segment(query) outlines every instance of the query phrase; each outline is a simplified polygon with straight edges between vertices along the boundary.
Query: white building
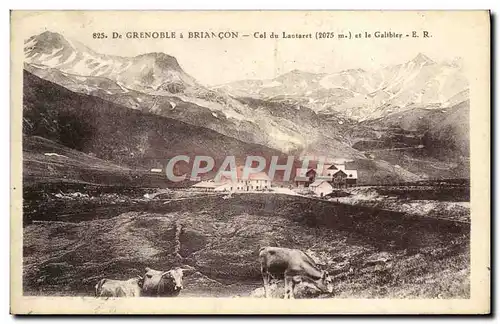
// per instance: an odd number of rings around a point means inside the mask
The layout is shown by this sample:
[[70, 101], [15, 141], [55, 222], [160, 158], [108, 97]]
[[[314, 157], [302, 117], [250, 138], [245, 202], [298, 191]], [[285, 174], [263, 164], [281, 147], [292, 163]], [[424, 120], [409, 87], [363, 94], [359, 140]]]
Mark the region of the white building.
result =
[[194, 188], [210, 191], [223, 192], [227, 191], [232, 192], [241, 191], [239, 192], [258, 191], [263, 191], [272, 187], [272, 182], [268, 175], [265, 172], [251, 173], [245, 178], [243, 176], [243, 169], [239, 168], [235, 179], [229, 176], [221, 176], [219, 181], [211, 180], [203, 181], [192, 186]]
[[222, 177], [221, 180], [223, 184], [219, 190], [220, 191], [257, 191], [266, 189], [270, 189], [272, 185], [272, 181], [267, 174], [263, 172], [249, 174], [245, 180], [241, 174], [237, 175], [236, 179], [226, 177]]
[[315, 193], [317, 196], [322, 197], [327, 195], [333, 192], [334, 189], [332, 185], [326, 180], [320, 180], [318, 179], [313, 182], [309, 187], [311, 191]]

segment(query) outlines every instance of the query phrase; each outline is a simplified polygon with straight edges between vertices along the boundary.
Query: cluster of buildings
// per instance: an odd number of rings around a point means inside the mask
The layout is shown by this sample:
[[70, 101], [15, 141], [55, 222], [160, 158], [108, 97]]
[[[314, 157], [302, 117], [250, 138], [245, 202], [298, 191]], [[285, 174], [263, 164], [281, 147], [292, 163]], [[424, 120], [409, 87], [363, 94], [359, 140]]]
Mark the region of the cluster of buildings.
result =
[[[320, 169], [316, 168], [298, 168], [293, 182], [297, 188], [301, 188], [309, 191], [320, 197], [325, 196], [337, 189], [346, 188], [356, 185], [358, 177], [357, 170], [347, 170], [344, 164], [329, 164], [324, 166]], [[273, 186], [273, 182], [266, 173], [262, 172], [249, 174], [248, 178], [243, 179], [241, 169], [238, 170], [236, 179], [228, 177], [221, 177], [217, 180], [214, 179], [202, 181], [193, 185], [192, 188], [206, 191], [227, 192], [266, 191], [270, 191]]]
[[300, 168], [296, 170], [296, 174], [295, 183], [298, 188], [307, 188], [320, 197], [324, 196], [332, 192], [336, 189], [346, 188], [356, 185], [358, 177], [357, 170], [346, 169], [345, 164], [325, 164], [321, 170], [318, 168], [312, 168], [306, 169]]

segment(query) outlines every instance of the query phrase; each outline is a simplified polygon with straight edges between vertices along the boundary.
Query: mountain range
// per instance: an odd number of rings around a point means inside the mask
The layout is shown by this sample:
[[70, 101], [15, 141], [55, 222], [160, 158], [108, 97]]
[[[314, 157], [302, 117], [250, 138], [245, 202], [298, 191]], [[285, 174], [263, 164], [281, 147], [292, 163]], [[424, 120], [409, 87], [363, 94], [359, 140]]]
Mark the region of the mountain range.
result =
[[287, 114], [296, 118], [291, 121], [276, 115], [267, 105], [251, 106], [223, 92], [203, 87], [181, 69], [176, 59], [165, 54], [153, 53], [130, 57], [122, 57], [98, 54], [76, 41], [69, 42], [58, 33], [45, 32], [27, 40], [25, 47], [25, 69], [38, 76], [74, 91], [99, 97], [134, 109], [180, 120], [194, 125], [208, 128], [243, 141], [257, 143], [289, 153], [317, 147], [325, 147], [340, 154], [354, 156], [356, 152], [345, 145], [337, 137], [337, 130], [332, 127], [322, 127], [328, 131], [318, 132], [317, 124], [330, 124], [306, 109], [296, 117], [297, 106], [287, 105], [280, 110], [288, 110]]
[[462, 71], [460, 60], [455, 60], [451, 62], [437, 63], [421, 53], [408, 62], [384, 67], [374, 71], [366, 71], [362, 69], [352, 69], [330, 74], [324, 73], [312, 73], [295, 70], [270, 80], [247, 80], [234, 82], [215, 87], [217, 89], [222, 89], [235, 96], [248, 96], [268, 100], [281, 100], [306, 105], [315, 111], [322, 114], [340, 113], [349, 118], [357, 120], [365, 120], [383, 117], [389, 114], [414, 108], [431, 107], [439, 108], [447, 106], [448, 102], [455, 96], [468, 89], [468, 82]]
[[[294, 70], [271, 80], [246, 80], [208, 88], [184, 71], [176, 58], [164, 53], [150, 53], [129, 57], [100, 54], [78, 42], [48, 31], [30, 38], [25, 41], [24, 130], [26, 134], [44, 137], [77, 150], [92, 152], [102, 159], [131, 167], [150, 167], [149, 161], [186, 151], [219, 157], [228, 152], [242, 154], [259, 151], [266, 154], [321, 155], [352, 161], [367, 183], [376, 175], [389, 181], [405, 181], [437, 176], [458, 177], [469, 176], [462, 162], [468, 155], [468, 117], [468, 84], [461, 70], [460, 60], [438, 64], [421, 53], [407, 63], [384, 67], [377, 71], [349, 70], [331, 74], [318, 74]], [[407, 158], [429, 162], [432, 167], [410, 167]], [[455, 171], [435, 173], [433, 166], [443, 169], [443, 163]], [[406, 150], [403, 155], [393, 156], [394, 148]], [[113, 139], [100, 139], [113, 134], [120, 134]], [[52, 114], [59, 116], [55, 126]], [[141, 123], [151, 128], [147, 132]], [[116, 117], [122, 121], [112, 122]]]

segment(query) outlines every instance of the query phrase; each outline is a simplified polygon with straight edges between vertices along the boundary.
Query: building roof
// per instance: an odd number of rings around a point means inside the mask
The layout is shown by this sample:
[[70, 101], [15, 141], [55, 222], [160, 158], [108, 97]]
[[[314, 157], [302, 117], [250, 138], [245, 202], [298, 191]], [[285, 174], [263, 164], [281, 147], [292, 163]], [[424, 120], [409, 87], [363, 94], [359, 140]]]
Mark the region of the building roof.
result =
[[346, 174], [347, 172], [348, 178], [349, 179], [357, 179], [358, 177], [358, 175], [357, 170], [345, 170]]
[[346, 170], [340, 170], [340, 169], [332, 173], [332, 177], [336, 175], [337, 174], [342, 173], [346, 175], [347, 177], [348, 175], [346, 172]]
[[338, 172], [342, 172], [346, 174], [348, 179], [357, 179], [358, 177], [357, 170], [352, 170], [340, 169], [336, 171], [332, 174], [332, 176], [338, 173]]
[[215, 188], [219, 186], [220, 186], [220, 184], [213, 181], [202, 181], [200, 182], [195, 184], [191, 187], [198, 188]]
[[226, 183], [222, 184], [218, 186], [213, 190], [217, 191], [224, 191], [224, 189], [231, 188], [233, 185], [229, 183]]
[[309, 168], [296, 168], [296, 176], [295, 181], [307, 181], [307, 178], [305, 177], [306, 173], [312, 170], [313, 171], [317, 172], [318, 175], [316, 177], [317, 180], [330, 180], [337, 172], [341, 171], [346, 174], [349, 179], [358, 179], [357, 170], [346, 170], [346, 166], [343, 164], [325, 164], [323, 167], [323, 171], [319, 173], [319, 169]]
[[[236, 175], [238, 180], [264, 180], [271, 181], [271, 179], [268, 175], [268, 174], [264, 172], [250, 173], [249, 172], [248, 177], [249, 178], [243, 179], [244, 171], [244, 167], [240, 167], [236, 169]], [[227, 182], [227, 180], [231, 181], [232, 179], [231, 175], [221, 175], [221, 181], [226, 180]]]
[[309, 186], [312, 187], [318, 188], [320, 187], [324, 187], [333, 188], [333, 187], [328, 181], [324, 180], [316, 180]]
[[341, 170], [345, 171], [345, 165], [339, 164], [324, 164], [323, 166], [323, 170], [320, 170], [320, 168], [317, 168], [315, 169], [317, 173], [323, 176], [329, 176], [334, 175], [337, 171]]
[[322, 171], [319, 167], [320, 166], [316, 166], [316, 168], [296, 168], [296, 174], [299, 175], [304, 175], [311, 170], [316, 172], [319, 174], [324, 174], [329, 172], [330, 171], [334, 171], [341, 170], [345, 171], [346, 167], [345, 164], [325, 164], [324, 163]]
[[324, 182], [329, 183], [325, 180], [318, 179], [316, 180], [312, 183], [311, 182], [310, 187], [316, 187], [322, 184], [322, 183], [326, 183]]

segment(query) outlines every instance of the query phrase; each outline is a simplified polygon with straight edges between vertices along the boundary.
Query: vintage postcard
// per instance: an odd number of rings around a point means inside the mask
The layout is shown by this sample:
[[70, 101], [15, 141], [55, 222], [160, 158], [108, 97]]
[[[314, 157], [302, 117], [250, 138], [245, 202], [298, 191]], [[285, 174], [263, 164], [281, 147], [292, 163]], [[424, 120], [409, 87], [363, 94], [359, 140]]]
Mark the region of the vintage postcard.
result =
[[490, 14], [485, 11], [11, 11], [11, 158], [11, 314], [488, 314], [490, 308]]

